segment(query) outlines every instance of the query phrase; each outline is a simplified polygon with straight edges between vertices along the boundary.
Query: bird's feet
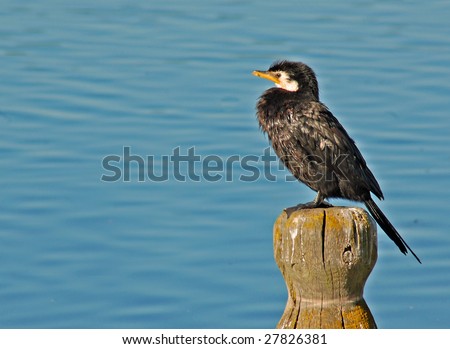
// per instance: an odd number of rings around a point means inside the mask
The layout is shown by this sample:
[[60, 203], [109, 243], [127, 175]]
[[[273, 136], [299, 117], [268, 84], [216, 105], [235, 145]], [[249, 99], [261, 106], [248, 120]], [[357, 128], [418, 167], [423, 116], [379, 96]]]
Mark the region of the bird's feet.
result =
[[304, 209], [323, 208], [327, 208], [332, 207], [334, 206], [329, 203], [323, 200], [322, 202], [318, 204], [314, 201], [312, 201], [307, 203], [301, 204], [299, 204], [295, 206], [283, 209], [285, 213], [286, 212], [287, 218], [291, 217], [289, 216], [296, 211]]

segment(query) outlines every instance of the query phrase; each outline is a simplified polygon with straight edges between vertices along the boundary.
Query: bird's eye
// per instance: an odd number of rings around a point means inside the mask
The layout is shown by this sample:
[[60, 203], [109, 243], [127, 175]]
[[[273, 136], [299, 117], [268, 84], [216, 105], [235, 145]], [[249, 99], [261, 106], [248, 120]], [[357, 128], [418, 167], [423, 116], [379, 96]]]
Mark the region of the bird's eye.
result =
[[275, 74], [277, 78], [280, 78], [281, 77], [281, 73], [277, 73]]

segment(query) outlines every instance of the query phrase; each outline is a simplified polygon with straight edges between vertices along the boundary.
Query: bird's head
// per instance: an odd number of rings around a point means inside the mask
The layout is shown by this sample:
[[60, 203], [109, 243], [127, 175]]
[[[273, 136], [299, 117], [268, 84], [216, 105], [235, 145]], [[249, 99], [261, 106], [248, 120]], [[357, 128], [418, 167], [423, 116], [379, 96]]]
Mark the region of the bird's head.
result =
[[319, 94], [318, 83], [314, 72], [310, 67], [305, 64], [300, 62], [278, 61], [271, 65], [271, 67], [266, 71], [261, 71], [257, 70], [253, 71], [253, 75], [273, 81], [277, 87], [293, 92], [310, 93], [318, 100], [319, 98]]

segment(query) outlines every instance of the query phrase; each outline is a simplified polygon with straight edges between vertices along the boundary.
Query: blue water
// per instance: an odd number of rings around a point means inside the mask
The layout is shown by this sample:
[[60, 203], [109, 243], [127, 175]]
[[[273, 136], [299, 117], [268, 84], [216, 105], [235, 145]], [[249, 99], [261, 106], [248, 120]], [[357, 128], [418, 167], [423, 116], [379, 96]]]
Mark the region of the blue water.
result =
[[[217, 181], [207, 181], [198, 161], [190, 171], [202, 179], [177, 180], [176, 175], [189, 173], [186, 163], [170, 169], [167, 181], [149, 180], [147, 168], [132, 160], [126, 182], [122, 168], [119, 181], [107, 181], [115, 173], [102, 167], [102, 161], [115, 154], [123, 160], [113, 163], [118, 170], [123, 165], [124, 146], [145, 160], [152, 155], [155, 175], [163, 172], [165, 158], [178, 149], [184, 156], [192, 146], [200, 159], [226, 160], [233, 156], [262, 156], [268, 140], [258, 131], [254, 108], [256, 99], [271, 83], [251, 76], [251, 70], [267, 68], [275, 59], [303, 60], [317, 70], [322, 98], [357, 142], [385, 192], [383, 208], [424, 263], [420, 265], [410, 256], [403, 256], [383, 232], [379, 230], [379, 260], [365, 287], [365, 297], [380, 328], [450, 328], [450, 285], [449, 182], [450, 174], [450, 3], [442, 1], [356, 1], [301, 4], [297, 1], [258, 2], [181, 0], [167, 1], [3, 1], [0, 10], [0, 186], [0, 328], [274, 328], [283, 312], [287, 295], [283, 279], [273, 259], [272, 226], [282, 208], [313, 199], [314, 193], [302, 185], [289, 180], [288, 173], [271, 164], [276, 182], [260, 176], [255, 180], [246, 180], [253, 173], [232, 163], [226, 172], [216, 166]], [[250, 163], [262, 172], [264, 164], [255, 161]]]

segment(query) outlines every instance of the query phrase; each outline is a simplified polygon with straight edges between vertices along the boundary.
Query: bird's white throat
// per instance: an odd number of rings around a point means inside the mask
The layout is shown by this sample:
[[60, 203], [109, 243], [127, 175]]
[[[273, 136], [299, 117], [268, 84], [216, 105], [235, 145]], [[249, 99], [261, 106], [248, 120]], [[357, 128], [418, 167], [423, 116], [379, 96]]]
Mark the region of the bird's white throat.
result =
[[277, 74], [279, 74], [279, 81], [281, 82], [274, 84], [278, 87], [292, 92], [298, 91], [299, 87], [297, 81], [291, 79], [287, 73], [283, 71], [278, 71]]

